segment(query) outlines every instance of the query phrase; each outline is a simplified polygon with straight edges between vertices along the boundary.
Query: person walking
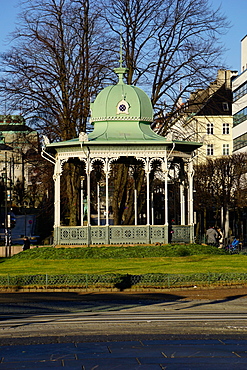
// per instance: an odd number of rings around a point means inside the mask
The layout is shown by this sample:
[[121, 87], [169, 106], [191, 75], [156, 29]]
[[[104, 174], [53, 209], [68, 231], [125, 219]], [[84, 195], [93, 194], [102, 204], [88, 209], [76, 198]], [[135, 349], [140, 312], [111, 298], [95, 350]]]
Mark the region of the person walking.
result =
[[28, 237], [24, 237], [23, 251], [29, 249], [30, 249], [30, 241]]
[[218, 248], [223, 248], [223, 234], [222, 230], [218, 227], [217, 226], [216, 230], [218, 234], [217, 239], [217, 244]]
[[206, 232], [207, 244], [210, 245], [217, 246], [217, 242], [218, 234], [214, 227], [210, 227]]

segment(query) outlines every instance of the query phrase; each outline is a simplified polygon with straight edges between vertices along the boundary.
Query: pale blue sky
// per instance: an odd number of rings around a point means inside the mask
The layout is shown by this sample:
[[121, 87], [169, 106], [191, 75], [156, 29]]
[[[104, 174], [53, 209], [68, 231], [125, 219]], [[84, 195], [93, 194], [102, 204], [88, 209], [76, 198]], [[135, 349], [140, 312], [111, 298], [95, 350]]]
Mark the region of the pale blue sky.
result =
[[[246, 19], [247, 7], [247, 0], [209, 0], [215, 8], [221, 5], [222, 12], [227, 16], [232, 25], [232, 26], [227, 35], [222, 37], [222, 40], [228, 50], [225, 54], [225, 63], [228, 68], [240, 71], [240, 41], [247, 33], [247, 23]], [[0, 52], [8, 50], [8, 45], [6, 41], [6, 38], [9, 33], [14, 30], [16, 21], [17, 23], [17, 15], [19, 11], [18, 4], [19, 0], [0, 0], [0, 12], [1, 16], [0, 23]]]
[[240, 50], [241, 40], [247, 33], [246, 10], [247, 12], [247, 0], [210, 0], [214, 8], [221, 6], [221, 12], [227, 16], [228, 20], [231, 24], [231, 27], [228, 31], [226, 35], [222, 36], [222, 40], [224, 43], [227, 50], [225, 54], [225, 63], [229, 69], [236, 70], [240, 71]]
[[18, 6], [19, 0], [0, 0], [0, 16], [1, 14], [0, 21], [0, 52], [8, 50], [7, 35], [15, 29], [15, 22], [17, 22], [17, 15], [19, 12], [20, 8], [18, 8]]

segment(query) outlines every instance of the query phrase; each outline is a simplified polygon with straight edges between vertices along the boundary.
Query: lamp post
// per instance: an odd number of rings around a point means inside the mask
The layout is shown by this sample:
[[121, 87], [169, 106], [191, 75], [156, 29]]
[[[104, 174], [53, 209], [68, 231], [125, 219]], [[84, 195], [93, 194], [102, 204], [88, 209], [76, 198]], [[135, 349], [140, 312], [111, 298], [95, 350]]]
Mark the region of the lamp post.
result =
[[4, 231], [5, 249], [5, 256], [8, 257], [9, 236], [8, 223], [9, 225], [8, 214], [8, 210], [7, 195], [8, 197], [7, 190], [7, 154], [5, 151], [5, 165], [3, 174], [2, 174], [4, 186], [4, 193], [5, 195], [4, 200], [5, 198], [4, 205]]
[[81, 226], [83, 226], [84, 214], [84, 192], [83, 188], [84, 184], [85, 176], [82, 176], [80, 177], [81, 181]]
[[[2, 178], [4, 190], [4, 237], [5, 253], [6, 257], [11, 256], [11, 212], [9, 212], [8, 201], [8, 195], [9, 197], [10, 211], [11, 211], [12, 207], [11, 202], [12, 197], [11, 190], [12, 184], [11, 167], [11, 161], [9, 162], [10, 164], [10, 179], [8, 179], [8, 152], [13, 151], [13, 148], [6, 144], [5, 143], [4, 137], [0, 136], [0, 149], [1, 151], [0, 156], [5, 158], [1, 162], [3, 163], [2, 170]], [[10, 188], [8, 189], [8, 180], [10, 180]], [[7, 190], [10, 190], [10, 191], [9, 195]], [[13, 175], [14, 173], [14, 168], [13, 170]]]

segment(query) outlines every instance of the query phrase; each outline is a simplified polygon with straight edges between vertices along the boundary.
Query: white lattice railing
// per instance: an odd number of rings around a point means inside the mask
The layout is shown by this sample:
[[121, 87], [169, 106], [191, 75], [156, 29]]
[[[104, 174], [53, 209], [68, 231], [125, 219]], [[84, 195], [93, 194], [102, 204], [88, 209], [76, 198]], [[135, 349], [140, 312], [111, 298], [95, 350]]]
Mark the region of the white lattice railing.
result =
[[[135, 226], [131, 225], [115, 226], [109, 225], [111, 226], [80, 226], [70, 227], [63, 226], [55, 229], [54, 238], [54, 244], [61, 245], [76, 245], [99, 244], [130, 244], [163, 243], [168, 243], [168, 227], [163, 225], [159, 226], [157, 225], [153, 226], [139, 225]], [[183, 242], [188, 243], [193, 241], [193, 227], [188, 225], [185, 226], [181, 225], [174, 225], [173, 228], [174, 232], [172, 238], [172, 242]]]

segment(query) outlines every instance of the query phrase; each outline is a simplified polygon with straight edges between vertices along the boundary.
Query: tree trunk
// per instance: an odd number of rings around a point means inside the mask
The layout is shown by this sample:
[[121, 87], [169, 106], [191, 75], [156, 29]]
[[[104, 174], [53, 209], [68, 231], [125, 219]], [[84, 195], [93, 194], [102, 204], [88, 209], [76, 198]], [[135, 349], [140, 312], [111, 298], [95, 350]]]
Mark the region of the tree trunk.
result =
[[124, 224], [129, 225], [135, 224], [134, 223], [135, 219], [135, 215], [134, 208], [135, 207], [134, 202], [134, 190], [136, 187], [138, 196], [137, 199], [137, 205], [138, 209], [137, 213], [139, 214], [141, 211], [145, 202], [146, 202], [146, 195], [144, 198], [142, 193], [141, 195], [141, 189], [143, 184], [145, 180], [145, 172], [142, 168], [138, 168], [137, 171], [136, 181], [134, 181], [132, 186], [131, 188], [129, 187], [128, 207], [126, 213]]
[[70, 226], [74, 226], [78, 225], [79, 219], [79, 212], [80, 200], [79, 196], [80, 182], [80, 170], [79, 166], [74, 163], [65, 163], [65, 173], [66, 191], [68, 206], [68, 210], [69, 224]]
[[127, 186], [128, 180], [129, 166], [125, 164], [118, 164], [113, 167], [114, 186], [114, 191], [112, 203], [113, 215], [114, 221], [114, 225], [118, 225], [122, 224], [122, 219], [125, 207], [127, 196]]

